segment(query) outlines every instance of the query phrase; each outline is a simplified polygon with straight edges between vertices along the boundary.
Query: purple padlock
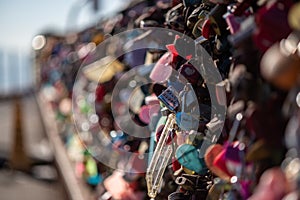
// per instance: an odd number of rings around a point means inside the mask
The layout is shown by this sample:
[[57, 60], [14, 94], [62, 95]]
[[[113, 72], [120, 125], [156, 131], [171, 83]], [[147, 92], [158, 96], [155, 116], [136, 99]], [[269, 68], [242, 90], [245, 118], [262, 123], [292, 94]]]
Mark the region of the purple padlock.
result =
[[243, 20], [245, 19], [244, 17], [240, 17], [236, 16], [235, 15], [231, 13], [228, 13], [223, 16], [224, 17], [227, 24], [229, 28], [231, 34], [235, 34], [240, 29], [240, 25]]

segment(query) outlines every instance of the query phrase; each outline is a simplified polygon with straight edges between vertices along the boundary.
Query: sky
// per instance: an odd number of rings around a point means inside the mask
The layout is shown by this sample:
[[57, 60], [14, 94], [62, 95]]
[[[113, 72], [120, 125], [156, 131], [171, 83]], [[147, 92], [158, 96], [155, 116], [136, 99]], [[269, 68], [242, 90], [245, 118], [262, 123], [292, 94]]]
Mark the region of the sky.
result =
[[[44, 30], [51, 29], [55, 29], [61, 32], [63, 32], [73, 24], [80, 28], [96, 20], [98, 16], [104, 13], [104, 11], [95, 14], [92, 9], [92, 3], [85, 3], [89, 0], [0, 0], [0, 48], [11, 49], [11, 50], [20, 49], [27, 51], [31, 46], [31, 42], [33, 37]], [[124, 0], [99, 0], [99, 6], [101, 6], [106, 13], [113, 13], [113, 11], [118, 10]], [[72, 18], [68, 16], [73, 15]]]
[[100, 9], [97, 13], [93, 12], [91, 0], [0, 0], [0, 94], [8, 95], [14, 92], [23, 90], [30, 87], [35, 84], [36, 76], [31, 59], [33, 52], [31, 45], [33, 37], [45, 31], [50, 30], [54, 30], [62, 34], [71, 28], [75, 27], [80, 30], [89, 25], [95, 24], [95, 22], [99, 20], [101, 16], [112, 14], [120, 9], [129, 0], [98, 0]]

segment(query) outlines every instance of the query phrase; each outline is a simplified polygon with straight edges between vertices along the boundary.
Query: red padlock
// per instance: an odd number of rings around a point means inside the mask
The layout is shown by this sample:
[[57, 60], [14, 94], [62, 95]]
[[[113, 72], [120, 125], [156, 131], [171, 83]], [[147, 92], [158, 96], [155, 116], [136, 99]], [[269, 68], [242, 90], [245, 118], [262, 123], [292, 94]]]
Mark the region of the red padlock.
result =
[[202, 36], [207, 39], [211, 38], [209, 37], [212, 36], [214, 33], [214, 31], [212, 27], [211, 28], [211, 24], [209, 19], [208, 19], [204, 21], [202, 28]]

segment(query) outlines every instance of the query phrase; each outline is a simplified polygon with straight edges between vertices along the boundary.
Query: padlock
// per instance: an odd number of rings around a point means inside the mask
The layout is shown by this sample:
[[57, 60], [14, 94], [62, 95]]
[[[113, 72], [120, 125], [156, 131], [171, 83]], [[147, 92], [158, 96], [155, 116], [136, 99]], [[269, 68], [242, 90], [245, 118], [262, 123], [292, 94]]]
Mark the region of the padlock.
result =
[[203, 23], [205, 22], [207, 15], [208, 17], [209, 11], [207, 10], [201, 10], [201, 11], [198, 16], [197, 19], [197, 20], [194, 25], [192, 32], [193, 36], [197, 38], [202, 36], [202, 31]]
[[177, 177], [175, 181], [176, 184], [180, 186], [185, 190], [190, 191], [194, 191], [196, 188], [195, 183], [190, 180], [189, 179], [182, 176], [178, 177]]
[[[287, 123], [282, 114], [281, 111], [282, 100], [277, 97], [269, 97], [269, 99], [265, 101], [266, 102], [260, 105], [253, 103], [249, 103], [245, 112], [245, 127], [247, 131], [257, 139], [263, 139], [267, 145], [273, 146], [275, 148], [282, 151], [283, 150], [282, 143], [284, 131]], [[279, 157], [283, 156], [278, 153], [276, 156]], [[271, 112], [273, 117], [265, 117], [270, 115]]]
[[223, 16], [227, 11], [227, 5], [218, 4], [212, 9], [208, 15], [208, 17], [210, 21], [212, 27], [215, 33], [219, 36], [223, 35], [228, 35], [227, 25], [225, 20], [223, 17]]
[[181, 144], [177, 149], [175, 154], [177, 159], [178, 159], [179, 163], [188, 169], [194, 171], [199, 174], [203, 174], [206, 173], [207, 169], [203, 158], [199, 158], [199, 154], [197, 149], [193, 146], [188, 144]]
[[281, 168], [286, 176], [287, 179], [291, 184], [296, 186], [297, 189], [299, 186], [299, 177], [300, 167], [300, 163], [297, 150], [293, 148], [291, 148], [287, 151], [286, 156], [281, 165]]
[[179, 3], [168, 11], [166, 15], [166, 25], [170, 28], [179, 32], [184, 32], [185, 24], [184, 17], [182, 15], [184, 7], [182, 3]]
[[182, 168], [181, 167], [181, 166], [177, 159], [174, 157], [172, 157], [172, 168], [174, 172], [174, 176], [176, 177], [176, 174], [175, 173]]
[[[187, 27], [192, 30], [196, 23], [201, 17], [204, 22], [204, 18], [205, 18], [211, 9], [214, 5], [208, 2], [209, 3], [203, 3], [195, 9], [193, 11], [190, 15], [187, 20]], [[203, 14], [206, 13], [208, 13], [207, 14]]]
[[261, 60], [261, 73], [264, 78], [269, 81], [277, 87], [284, 90], [288, 90], [295, 86], [299, 77], [300, 71], [300, 47], [299, 49], [300, 43], [300, 35], [295, 33], [291, 33], [287, 39], [282, 39], [280, 43], [275, 44], [268, 49], [264, 55]]
[[250, 100], [254, 100], [254, 101], [264, 96], [262, 93], [262, 87], [260, 87], [259, 82], [256, 81], [253, 76], [252, 73], [248, 72], [245, 65], [240, 64], [235, 67], [235, 68], [231, 74], [230, 73], [229, 80], [231, 84], [232, 92], [232, 93], [235, 97], [236, 100], [242, 100], [246, 101]]
[[258, 10], [256, 14], [256, 20], [257, 28], [253, 36], [253, 40], [257, 47], [263, 52], [264, 52], [271, 46], [276, 42], [282, 39], [287, 37], [292, 31], [288, 23], [288, 12], [292, 4], [292, 0], [280, 0], [274, 1], [269, 2], [263, 7]]
[[230, 33], [233, 34], [237, 33], [239, 31], [241, 24], [241, 22], [245, 20], [246, 17], [242, 16], [236, 16], [232, 13], [229, 11], [222, 17], [224, 17], [229, 29]]
[[287, 125], [285, 133], [285, 142], [287, 147], [290, 148], [294, 148], [298, 150], [300, 153], [300, 135], [299, 133], [300, 129], [299, 114], [296, 115], [291, 117]]
[[154, 81], [160, 83], [166, 82], [170, 77], [172, 73], [173, 68], [172, 67], [173, 54], [169, 52], [166, 52], [158, 61], [154, 66], [151, 72], [149, 77]]
[[293, 30], [300, 31], [300, 26], [299, 22], [300, 16], [300, 3], [298, 2], [299, 3], [294, 3], [292, 7], [290, 9], [288, 15], [288, 21], [290, 26]]
[[260, 139], [250, 146], [248, 151], [247, 152], [245, 156], [246, 161], [251, 162], [258, 162], [262, 160], [265, 160], [272, 157], [272, 152], [273, 154], [276, 150], [273, 148], [267, 145], [264, 140]]
[[209, 38], [212, 37], [215, 33], [213, 27], [211, 25], [211, 21], [208, 19], [207, 19], [203, 22], [202, 27], [202, 36], [207, 39], [211, 39]]
[[234, 121], [231, 129], [229, 133], [229, 137], [227, 142], [224, 146], [223, 150], [214, 158], [213, 165], [218, 168], [224, 173], [231, 176], [234, 175], [229, 169], [226, 162], [229, 155], [228, 152], [231, 148], [231, 144], [234, 140], [238, 131], [239, 126], [243, 118], [243, 117], [242, 113], [238, 113]]
[[218, 167], [215, 166], [214, 163], [215, 158], [223, 151], [223, 146], [219, 144], [214, 144], [207, 148], [205, 155], [205, 162], [209, 170], [220, 178], [226, 181], [229, 181], [231, 176], [230, 175], [230, 174], [225, 171], [224, 171]]
[[144, 124], [148, 124], [150, 123], [153, 116], [158, 114], [158, 113], [160, 109], [160, 105], [158, 104], [155, 104], [151, 105], [143, 105], [140, 110], [139, 114], [139, 118]]
[[203, 141], [205, 137], [203, 133], [195, 131], [196, 130], [191, 130], [189, 133], [189, 134], [186, 140], [186, 143], [194, 146], [197, 148], [200, 148], [203, 143]]
[[173, 112], [177, 111], [180, 105], [179, 99], [178, 98], [179, 96], [177, 91], [171, 86], [170, 86], [158, 96], [158, 99], [172, 112]]
[[239, 50], [242, 46], [243, 49], [252, 49], [252, 35], [256, 28], [256, 24], [255, 21], [254, 16], [248, 16], [245, 20], [241, 22], [240, 26], [239, 31], [234, 34], [228, 36], [228, 40], [233, 47], [235, 47], [235, 49], [241, 51]]
[[225, 155], [226, 161], [225, 161], [228, 171], [232, 174], [240, 176], [241, 174], [249, 172], [253, 170], [253, 165], [250, 163], [246, 162], [244, 158], [246, 154], [246, 146], [243, 142], [239, 142], [237, 141], [231, 144], [232, 145], [227, 146]]
[[197, 129], [198, 131], [199, 120], [193, 116], [192, 117], [191, 113], [181, 112], [177, 112], [176, 115], [176, 122], [180, 128], [181, 129], [186, 131], [189, 130]]
[[262, 176], [261, 175], [259, 183], [253, 195], [249, 198], [248, 197], [249, 200], [266, 199], [272, 199], [277, 200], [281, 199], [289, 192], [289, 188], [290, 186], [283, 171], [279, 168], [273, 168], [266, 170]]
[[185, 63], [178, 69], [179, 75], [179, 80], [182, 75], [187, 81], [193, 85], [202, 85], [203, 81], [204, 81], [202, 77], [198, 71], [193, 65], [189, 63]]
[[235, 16], [240, 16], [244, 14], [245, 14], [246, 9], [247, 10], [251, 8], [249, 7], [256, 7], [257, 0], [240, 0], [242, 1], [238, 1], [238, 2], [231, 10]]
[[186, 24], [188, 29], [193, 29], [193, 26], [194, 28], [196, 21], [197, 23], [198, 16], [202, 9], [202, 5], [204, 4], [201, 4], [201, 5], [194, 9], [190, 15], [188, 16]]
[[228, 169], [226, 165], [226, 149], [224, 148], [222, 148], [221, 152], [215, 157], [213, 163], [214, 167], [215, 167], [219, 170], [214, 172], [216, 172], [221, 171], [220, 175], [226, 175], [223, 177], [227, 178], [228, 176], [230, 177], [234, 176], [233, 175]]
[[197, 191], [205, 194], [207, 196], [208, 188], [212, 186], [211, 185], [212, 178], [209, 173], [205, 175], [201, 175], [183, 174], [175, 179], [175, 183], [180, 186], [182, 190], [193, 192], [197, 192]]

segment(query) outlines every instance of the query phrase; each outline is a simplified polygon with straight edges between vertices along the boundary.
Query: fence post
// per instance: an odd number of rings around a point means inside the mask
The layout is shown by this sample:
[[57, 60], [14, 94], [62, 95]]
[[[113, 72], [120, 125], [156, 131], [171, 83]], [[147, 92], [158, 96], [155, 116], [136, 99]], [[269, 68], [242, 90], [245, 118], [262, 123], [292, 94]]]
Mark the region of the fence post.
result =
[[23, 131], [24, 131], [23, 126], [23, 116], [21, 103], [21, 99], [18, 95], [14, 100], [14, 106], [13, 110], [14, 114], [13, 119], [13, 140], [12, 145], [11, 154], [9, 162], [11, 168], [13, 169], [25, 171], [29, 171], [30, 169], [30, 159], [27, 157], [24, 144]]

